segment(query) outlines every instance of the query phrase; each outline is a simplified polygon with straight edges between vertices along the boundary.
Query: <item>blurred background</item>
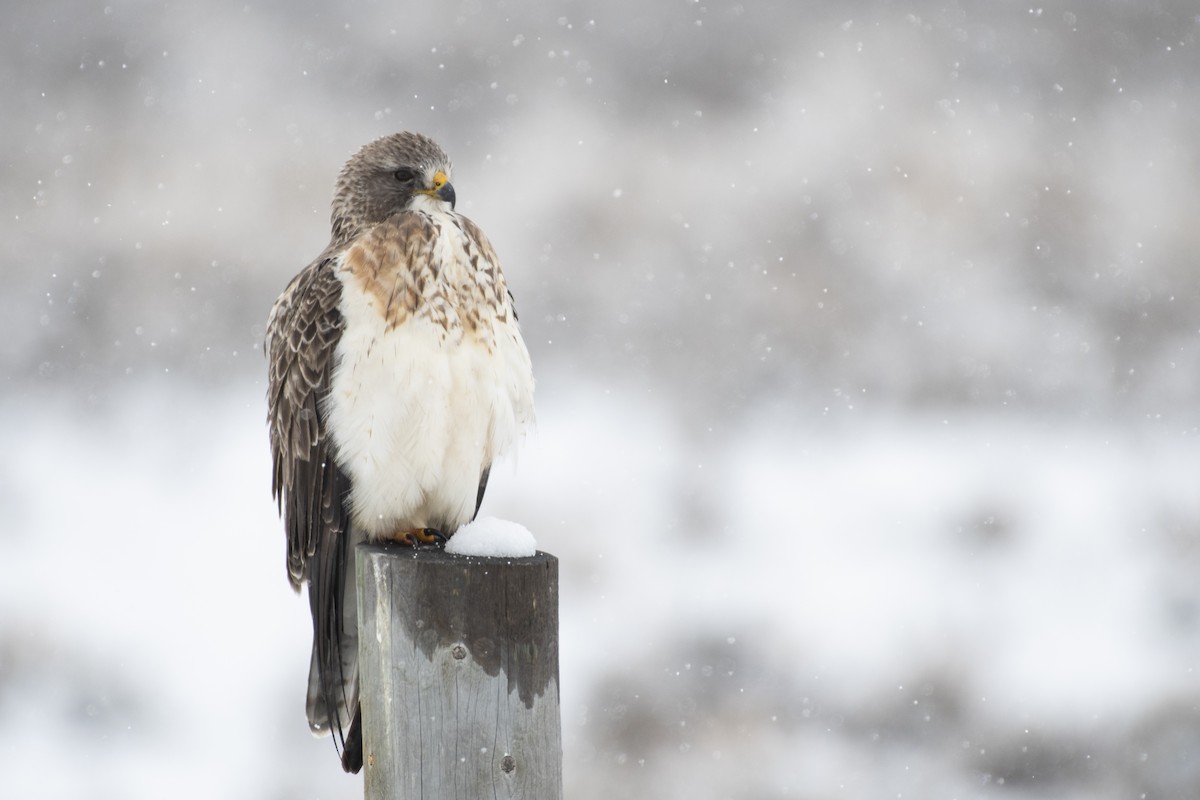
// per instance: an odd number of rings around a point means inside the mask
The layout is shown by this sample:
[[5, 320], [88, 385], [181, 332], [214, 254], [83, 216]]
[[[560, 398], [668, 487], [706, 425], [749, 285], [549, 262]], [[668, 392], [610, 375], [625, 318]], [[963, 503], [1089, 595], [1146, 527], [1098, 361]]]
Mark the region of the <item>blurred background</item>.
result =
[[459, 208], [485, 228], [503, 260], [538, 376], [539, 425], [512, 467], [497, 467], [482, 513], [522, 521], [561, 562], [561, 674], [566, 796], [573, 798], [1186, 798], [1200, 788], [1200, 191], [1200, 14], [1189, 0], [1071, 3], [632, 0], [376, 3], [12, 0], [0, 21], [0, 254], [0, 439], [0, 795], [27, 798], [356, 798], [362, 779], [342, 774], [329, 741], [310, 738], [302, 710], [310, 631], [306, 604], [287, 589], [282, 528], [270, 498], [262, 332], [273, 297], [327, 242], [331, 184], [348, 155], [374, 137], [409, 128], [434, 136], [454, 158]]

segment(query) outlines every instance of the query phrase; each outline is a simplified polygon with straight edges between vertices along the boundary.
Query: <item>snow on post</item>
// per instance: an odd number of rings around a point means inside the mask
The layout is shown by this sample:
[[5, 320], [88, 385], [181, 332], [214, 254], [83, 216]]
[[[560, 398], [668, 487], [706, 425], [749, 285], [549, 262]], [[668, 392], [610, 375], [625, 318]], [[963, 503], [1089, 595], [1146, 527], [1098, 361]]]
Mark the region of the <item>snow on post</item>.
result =
[[552, 555], [534, 550], [528, 531], [483, 520], [482, 531], [471, 532], [466, 525], [450, 541], [469, 535], [457, 548], [485, 552], [532, 552], [527, 556], [468, 555], [382, 545], [360, 545], [357, 549], [360, 695], [362, 710], [365, 796], [367, 800], [513, 798], [562, 799], [561, 744], [558, 680], [558, 560]]
[[446, 545], [446, 552], [459, 555], [465, 555], [499, 557], [527, 557], [536, 555], [536, 542], [530, 531], [518, 523], [491, 517], [477, 519], [461, 527]]

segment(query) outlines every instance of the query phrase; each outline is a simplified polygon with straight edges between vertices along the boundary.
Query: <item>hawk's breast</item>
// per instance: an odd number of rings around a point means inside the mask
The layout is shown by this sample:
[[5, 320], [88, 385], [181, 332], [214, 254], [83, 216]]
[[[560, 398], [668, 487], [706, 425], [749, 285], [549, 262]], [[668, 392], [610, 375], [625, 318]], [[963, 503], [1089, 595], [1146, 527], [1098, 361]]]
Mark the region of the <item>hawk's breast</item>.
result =
[[381, 538], [412, 527], [433, 527], [451, 533], [473, 517], [481, 472], [510, 448], [531, 422], [533, 381], [529, 358], [512, 313], [507, 289], [490, 245], [469, 220], [449, 213], [404, 212], [371, 229], [347, 249], [336, 269], [343, 286], [340, 308], [345, 324], [337, 349], [326, 413], [338, 463], [351, 477], [351, 511], [357, 527], [369, 538]]

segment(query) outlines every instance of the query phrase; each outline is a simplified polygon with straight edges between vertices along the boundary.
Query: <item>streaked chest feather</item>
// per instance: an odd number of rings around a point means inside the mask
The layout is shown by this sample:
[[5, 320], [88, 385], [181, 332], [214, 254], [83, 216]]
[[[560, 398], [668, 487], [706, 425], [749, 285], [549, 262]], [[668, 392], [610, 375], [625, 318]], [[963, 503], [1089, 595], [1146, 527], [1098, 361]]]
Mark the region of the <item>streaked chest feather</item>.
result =
[[392, 330], [410, 320], [427, 320], [443, 331], [445, 337], [456, 340], [466, 335], [475, 337], [490, 350], [494, 345], [493, 323], [502, 325], [508, 322], [507, 288], [490, 244], [474, 224], [458, 215], [412, 212], [396, 216], [373, 229], [347, 250], [341, 266], [348, 286], [357, 286], [368, 296], [370, 304]]

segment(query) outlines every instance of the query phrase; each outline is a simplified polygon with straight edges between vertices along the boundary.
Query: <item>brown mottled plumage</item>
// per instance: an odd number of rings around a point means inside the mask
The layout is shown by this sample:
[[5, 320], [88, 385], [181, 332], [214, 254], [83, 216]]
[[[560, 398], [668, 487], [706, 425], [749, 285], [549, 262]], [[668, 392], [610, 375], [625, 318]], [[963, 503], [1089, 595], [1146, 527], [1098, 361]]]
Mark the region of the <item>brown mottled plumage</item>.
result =
[[531, 423], [533, 379], [507, 286], [493, 247], [475, 224], [455, 212], [449, 160], [432, 139], [402, 132], [368, 144], [349, 160], [337, 180], [331, 215], [332, 240], [322, 254], [292, 280], [271, 309], [265, 338], [269, 364], [268, 419], [273, 460], [273, 490], [286, 524], [288, 577], [295, 589], [307, 583], [315, 633], [306, 710], [313, 732], [332, 732], [347, 771], [361, 768], [353, 547], [362, 540], [403, 540], [415, 529], [436, 529], [449, 536], [477, 513], [493, 460], [511, 448]]

